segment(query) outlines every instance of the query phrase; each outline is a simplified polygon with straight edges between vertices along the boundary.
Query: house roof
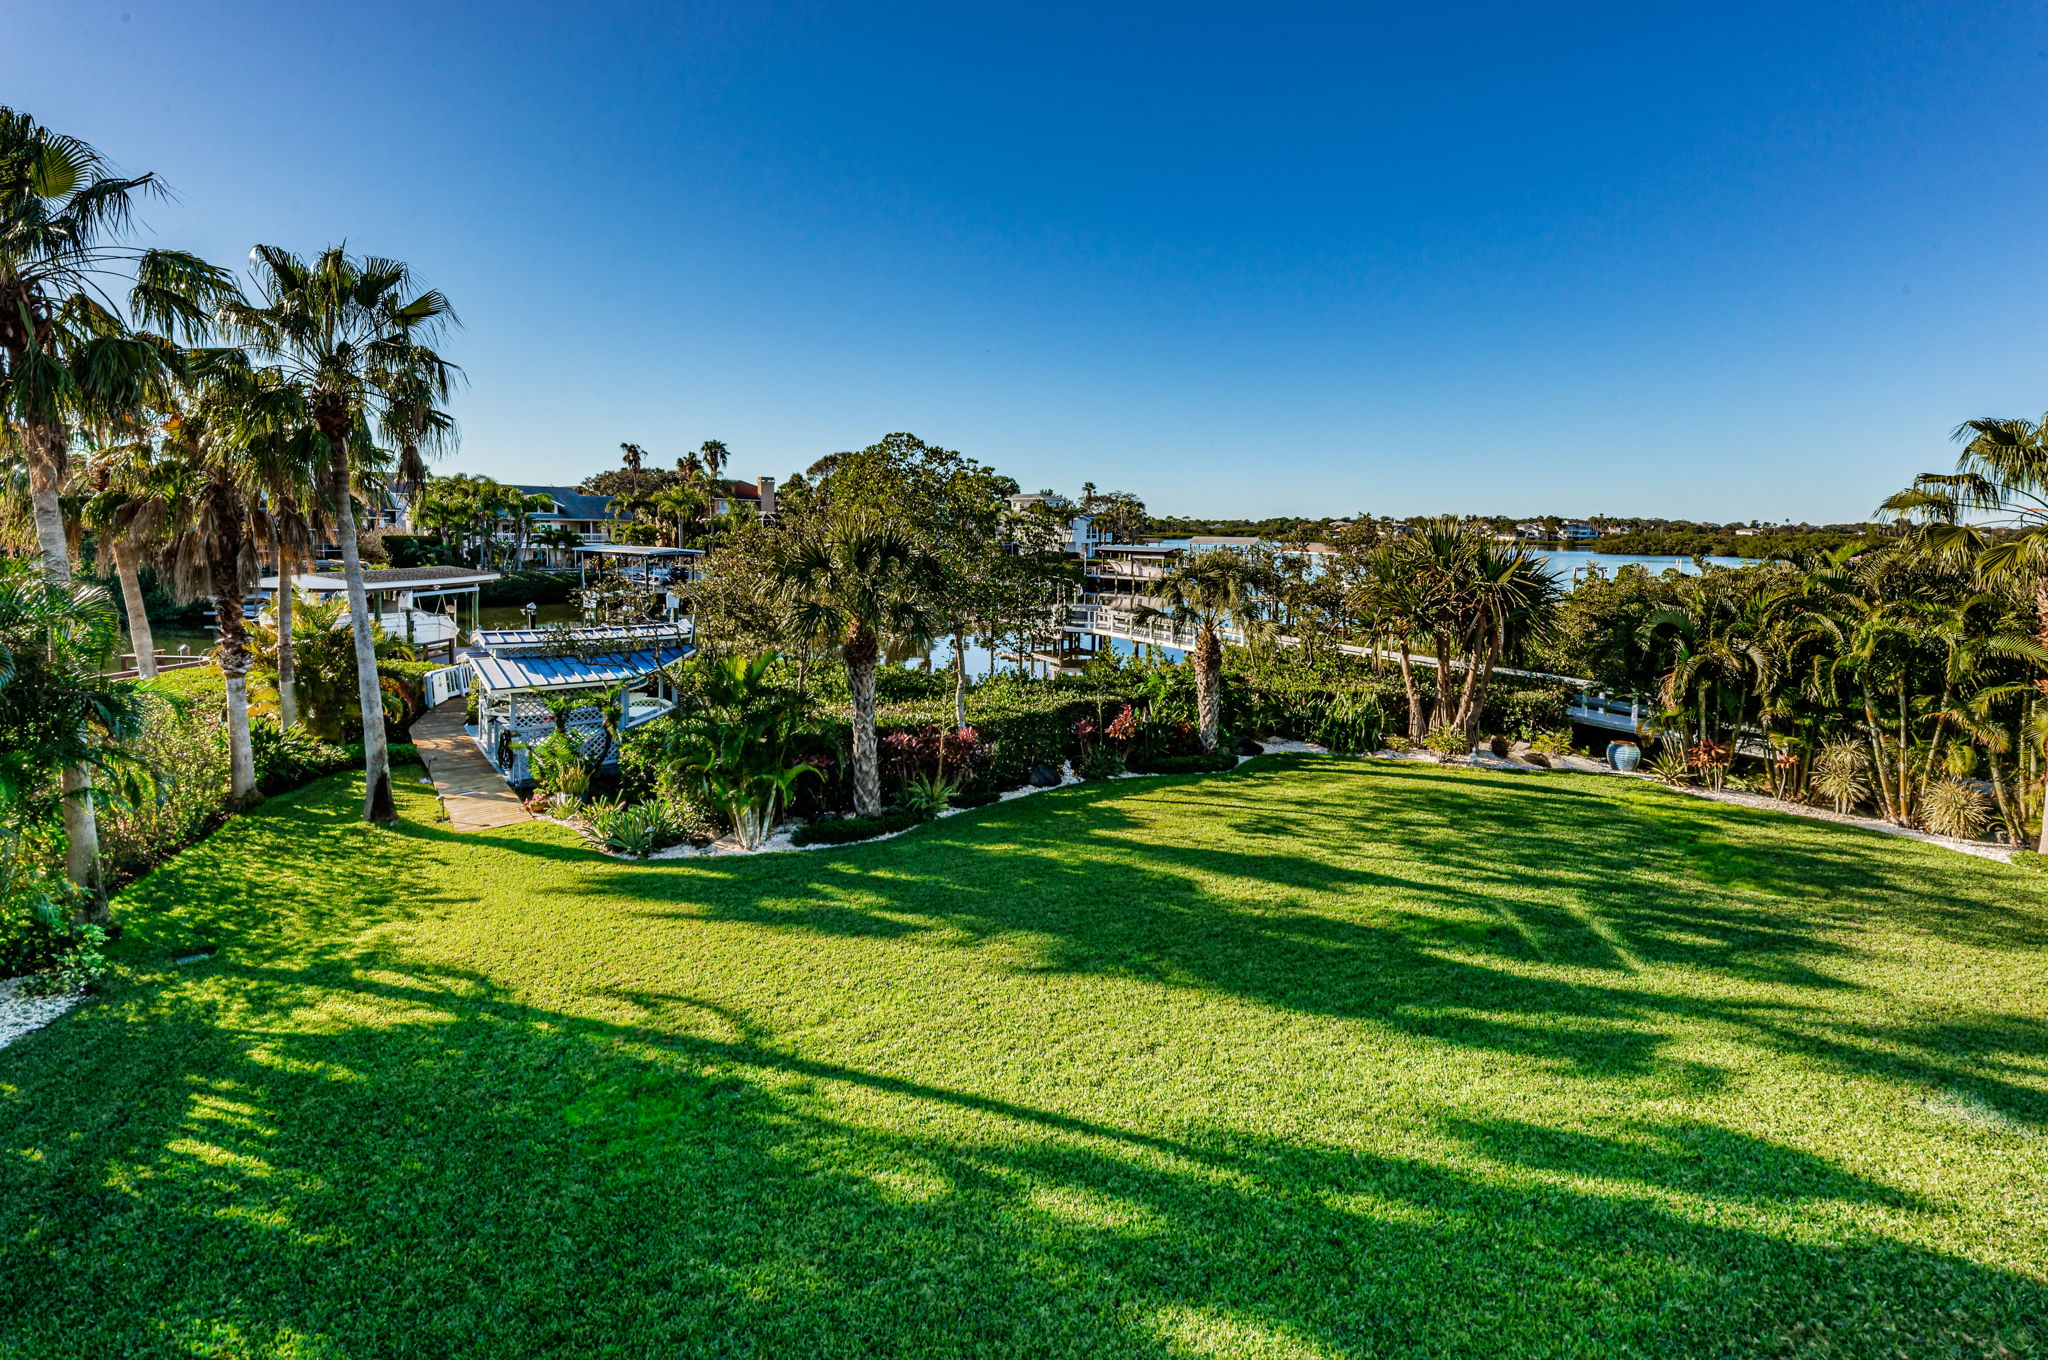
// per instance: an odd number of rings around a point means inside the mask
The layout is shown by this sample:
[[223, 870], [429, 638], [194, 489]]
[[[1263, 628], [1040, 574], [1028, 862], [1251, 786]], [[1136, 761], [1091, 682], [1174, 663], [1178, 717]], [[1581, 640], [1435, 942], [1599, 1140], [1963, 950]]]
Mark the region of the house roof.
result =
[[548, 496], [563, 507], [563, 518], [582, 520], [603, 520], [610, 517], [608, 497], [585, 493], [572, 486], [524, 485], [515, 484], [517, 490], [530, 495]]
[[[367, 569], [362, 573], [366, 590], [415, 589], [434, 586], [470, 586], [500, 579], [501, 573], [443, 566]], [[291, 581], [297, 589], [326, 593], [346, 591], [347, 587], [345, 573], [295, 573]], [[258, 587], [274, 590], [279, 586], [278, 576], [271, 575], [259, 578]]]
[[640, 650], [586, 658], [531, 655], [509, 656], [479, 655], [468, 659], [485, 691], [491, 693], [513, 690], [592, 688], [638, 679], [688, 655], [691, 649], [679, 642]]
[[727, 479], [725, 483], [727, 489], [723, 494], [725, 499], [760, 500], [759, 488], [755, 483], [731, 479]]

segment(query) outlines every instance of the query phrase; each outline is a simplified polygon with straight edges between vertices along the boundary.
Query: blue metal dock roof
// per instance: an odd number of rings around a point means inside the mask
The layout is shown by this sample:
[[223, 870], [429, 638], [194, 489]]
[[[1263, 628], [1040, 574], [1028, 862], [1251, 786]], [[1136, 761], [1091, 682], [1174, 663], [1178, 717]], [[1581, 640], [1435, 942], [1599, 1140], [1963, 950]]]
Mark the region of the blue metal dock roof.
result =
[[679, 643], [652, 648], [586, 658], [535, 655], [507, 656], [478, 655], [469, 658], [485, 691], [494, 693], [508, 690], [573, 688], [612, 685], [643, 677], [689, 654], [690, 648]]

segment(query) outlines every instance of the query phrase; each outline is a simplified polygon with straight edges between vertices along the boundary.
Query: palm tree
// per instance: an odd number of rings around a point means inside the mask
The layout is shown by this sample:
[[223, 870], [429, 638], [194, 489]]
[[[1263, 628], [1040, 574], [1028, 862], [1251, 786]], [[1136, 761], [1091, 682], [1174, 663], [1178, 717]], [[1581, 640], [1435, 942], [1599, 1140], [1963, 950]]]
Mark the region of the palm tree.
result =
[[416, 451], [424, 438], [446, 437], [451, 427], [440, 410], [457, 371], [432, 346], [455, 318], [448, 300], [438, 291], [420, 288], [408, 266], [394, 260], [353, 257], [335, 245], [309, 262], [274, 246], [258, 245], [251, 254], [260, 301], [232, 301], [220, 311], [231, 332], [255, 354], [276, 364], [325, 446], [329, 501], [342, 550], [357, 664], [357, 693], [363, 724], [366, 778], [365, 819], [376, 823], [395, 820], [380, 686], [354, 511], [359, 466], [370, 454], [369, 430], [374, 423]]
[[[90, 144], [46, 129], [25, 114], [0, 106], [0, 428], [25, 461], [35, 533], [45, 578], [54, 588], [67, 588], [71, 578], [70, 545], [61, 498], [75, 428], [129, 415], [145, 405], [165, 373], [162, 341], [130, 330], [99, 280], [133, 265], [127, 309], [144, 324], [195, 337], [205, 332], [213, 306], [232, 289], [227, 274], [184, 252], [134, 249], [120, 244], [139, 198], [163, 192], [153, 175], [119, 178]], [[94, 899], [102, 896], [97, 830], [88, 772], [81, 766], [63, 772], [67, 875]]]
[[674, 520], [675, 529], [675, 547], [684, 547], [689, 525], [701, 518], [708, 506], [708, 499], [698, 487], [688, 482], [670, 484], [648, 498], [647, 507], [655, 513]]
[[514, 537], [512, 565], [516, 571], [525, 568], [525, 554], [534, 516], [552, 512], [553, 500], [543, 495], [525, 493], [514, 487], [506, 487], [502, 506], [504, 514], [510, 521]]
[[165, 544], [163, 502], [151, 439], [138, 437], [94, 451], [90, 481], [99, 488], [86, 503], [81, 517], [114, 569], [119, 585], [137, 672], [141, 678], [154, 678], [158, 671], [151, 625], [145, 608], [139, 572], [145, 561], [153, 562]]
[[[52, 769], [93, 771], [104, 776], [147, 773], [130, 746], [142, 733], [144, 692], [133, 682], [108, 679], [108, 664], [121, 638], [110, 602], [98, 587], [50, 585], [30, 562], [0, 558], [0, 806], [10, 827], [19, 827], [47, 785]], [[110, 918], [105, 893], [82, 893], [80, 920], [104, 925]], [[70, 804], [94, 798], [89, 781], [77, 793], [67, 784], [62, 801], [68, 826]]]
[[[1919, 545], [1936, 554], [1967, 560], [1985, 583], [2007, 585], [2032, 591], [2037, 642], [2048, 648], [2048, 415], [2040, 422], [2014, 418], [1983, 418], [1966, 421], [1952, 433], [1964, 446], [1953, 474], [1925, 473], [1880, 505], [1878, 514], [1919, 524]], [[2048, 854], [2048, 815], [2044, 815], [2038, 849]], [[2037, 688], [2048, 695], [2048, 676], [2036, 679]]]
[[115, 240], [129, 227], [137, 198], [163, 191], [153, 174], [124, 179], [110, 174], [101, 153], [82, 141], [52, 132], [22, 113], [0, 106], [0, 418], [11, 424], [26, 455], [37, 539], [49, 580], [62, 585], [70, 576], [67, 536], [59, 502], [75, 422], [134, 412], [150, 397], [164, 373], [164, 349], [156, 337], [130, 331], [99, 279], [132, 264], [136, 278], [128, 297], [128, 309], [145, 323], [195, 336], [206, 333], [211, 308], [232, 290], [226, 273], [186, 253], [128, 248]]
[[769, 574], [788, 610], [793, 630], [805, 637], [836, 642], [847, 674], [851, 699], [856, 812], [872, 817], [882, 810], [876, 726], [875, 673], [885, 635], [923, 644], [935, 630], [934, 614], [927, 600], [934, 584], [930, 561], [900, 532], [869, 512], [846, 512], [787, 536]]
[[550, 524], [542, 527], [533, 537], [533, 542], [540, 547], [565, 551], [571, 551], [583, 545], [582, 535], [562, 524]]
[[730, 459], [730, 450], [723, 441], [715, 439], [706, 439], [701, 445], [697, 455], [706, 475], [714, 481], [720, 479]]
[[[171, 536], [167, 554], [172, 589], [181, 599], [212, 598], [219, 637], [214, 656], [224, 680], [230, 751], [229, 811], [240, 811], [258, 800], [246, 681], [252, 655], [244, 604], [259, 575], [259, 546], [279, 536], [265, 497], [270, 470], [252, 452], [251, 431], [264, 431], [268, 423], [249, 414], [279, 390], [277, 374], [253, 369], [236, 353], [196, 364], [184, 407], [165, 421], [161, 458], [172, 472], [163, 489]], [[281, 581], [280, 598], [290, 593]], [[258, 433], [258, 444], [271, 436]]]
[[1218, 550], [1196, 553], [1164, 575], [1155, 586], [1155, 594], [1166, 606], [1161, 612], [1177, 623], [1195, 625], [1196, 639], [1191, 658], [1194, 668], [1199, 739], [1205, 751], [1215, 752], [1219, 733], [1223, 659], [1220, 629], [1228, 620], [1241, 619], [1252, 609], [1258, 573], [1254, 564], [1234, 551]]

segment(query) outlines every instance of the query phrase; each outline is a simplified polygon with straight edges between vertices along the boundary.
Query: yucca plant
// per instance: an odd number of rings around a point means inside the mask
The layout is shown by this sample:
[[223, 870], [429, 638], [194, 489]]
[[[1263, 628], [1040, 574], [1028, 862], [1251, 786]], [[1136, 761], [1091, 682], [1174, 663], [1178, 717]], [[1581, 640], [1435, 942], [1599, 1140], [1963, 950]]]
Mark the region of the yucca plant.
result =
[[1930, 784], [1923, 798], [1921, 813], [1926, 828], [1938, 834], [1963, 839], [1973, 839], [1981, 836], [1991, 820], [1991, 806], [1982, 792], [1972, 785], [1949, 777]]
[[1868, 758], [1862, 743], [1852, 738], [1843, 738], [1826, 744], [1814, 760], [1810, 782], [1813, 789], [1831, 800], [1837, 813], [1846, 815], [1854, 805], [1869, 796]]

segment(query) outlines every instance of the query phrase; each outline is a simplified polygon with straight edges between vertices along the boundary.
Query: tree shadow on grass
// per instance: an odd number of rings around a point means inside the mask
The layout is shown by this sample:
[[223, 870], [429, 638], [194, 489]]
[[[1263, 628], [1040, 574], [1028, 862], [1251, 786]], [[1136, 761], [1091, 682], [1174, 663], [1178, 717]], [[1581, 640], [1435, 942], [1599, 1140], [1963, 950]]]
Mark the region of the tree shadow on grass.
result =
[[[1501, 1121], [1451, 1126], [1470, 1155], [1453, 1164], [1196, 1127], [1128, 1129], [780, 1053], [744, 1014], [716, 1013], [724, 1039], [525, 1006], [473, 973], [302, 963], [288, 997], [271, 969], [223, 967], [218, 1005], [197, 1024], [178, 999], [138, 1014], [117, 1050], [74, 1026], [49, 1037], [0, 1095], [16, 1155], [0, 1161], [0, 1278], [23, 1307], [0, 1310], [0, 1352], [40, 1356], [197, 1353], [416, 1356], [1400, 1356], [1993, 1354], [2047, 1343], [2048, 1291], [2037, 1281], [1880, 1237], [1730, 1224], [1720, 1206], [1889, 1201], [1884, 1191], [1813, 1158], [1709, 1126], [1650, 1126], [1609, 1137]], [[1609, 1182], [1597, 1191], [1542, 1178], [1552, 1171]], [[677, 1015], [699, 1003], [665, 993], [647, 1000]]]
[[1060, 792], [930, 826], [903, 840], [821, 856], [776, 856], [673, 867], [608, 864], [571, 890], [613, 900], [638, 919], [736, 922], [832, 936], [919, 939], [937, 948], [1028, 941], [1038, 971], [1130, 978], [1216, 991], [1283, 1008], [1363, 1020], [1457, 1045], [1537, 1057], [1589, 1076], [1656, 1076], [1695, 1090], [1718, 1074], [1662, 1053], [1676, 1024], [1702, 1023], [1854, 1071], [1956, 1086], [2023, 1119], [2048, 1120], [2048, 1105], [2024, 1072], [2048, 1047], [2048, 1027], [2037, 1017], [1954, 1006], [1936, 1017], [1877, 999], [1882, 1019], [1855, 1019], [1826, 994], [1858, 991], [1864, 928], [1874, 916], [1947, 939], [1972, 903], [1992, 922], [1967, 928], [1967, 944], [2047, 939], [2038, 889], [2007, 902], [2018, 876], [1999, 866], [1960, 859], [1928, 874], [1930, 850], [1713, 805], [1671, 808], [1624, 784], [1616, 796], [1529, 797], [1480, 778], [1326, 760], [1306, 764], [1284, 781], [1240, 776], [1139, 787], [1123, 782]]

